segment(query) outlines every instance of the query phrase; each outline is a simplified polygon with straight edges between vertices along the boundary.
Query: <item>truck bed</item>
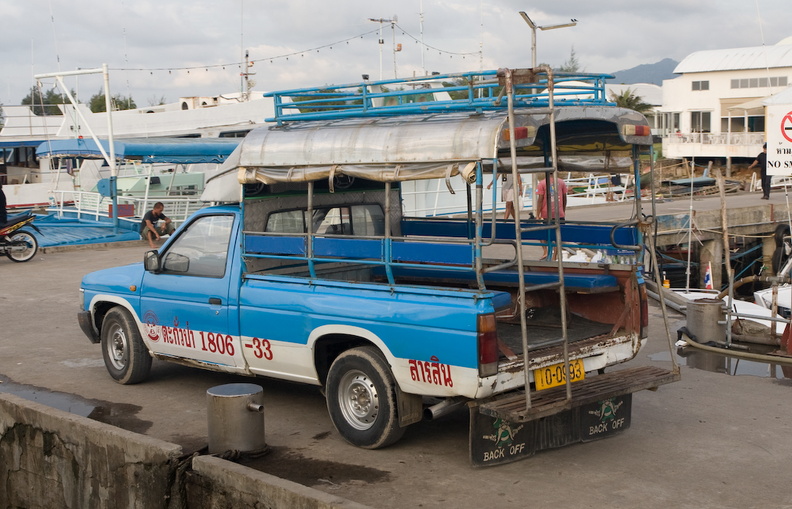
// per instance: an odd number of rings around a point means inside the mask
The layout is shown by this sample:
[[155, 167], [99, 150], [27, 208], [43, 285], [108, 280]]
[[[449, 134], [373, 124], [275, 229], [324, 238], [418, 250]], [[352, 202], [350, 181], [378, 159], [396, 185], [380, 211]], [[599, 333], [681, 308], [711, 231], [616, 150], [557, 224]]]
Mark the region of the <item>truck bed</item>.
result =
[[[562, 328], [560, 312], [559, 308], [553, 307], [528, 309], [528, 342], [529, 352], [554, 346], [562, 341]], [[572, 314], [568, 317], [567, 326], [567, 334], [570, 344], [610, 333], [613, 325], [600, 323]], [[507, 356], [523, 354], [519, 317], [516, 316], [507, 320], [498, 320], [498, 337], [506, 348], [502, 348]]]

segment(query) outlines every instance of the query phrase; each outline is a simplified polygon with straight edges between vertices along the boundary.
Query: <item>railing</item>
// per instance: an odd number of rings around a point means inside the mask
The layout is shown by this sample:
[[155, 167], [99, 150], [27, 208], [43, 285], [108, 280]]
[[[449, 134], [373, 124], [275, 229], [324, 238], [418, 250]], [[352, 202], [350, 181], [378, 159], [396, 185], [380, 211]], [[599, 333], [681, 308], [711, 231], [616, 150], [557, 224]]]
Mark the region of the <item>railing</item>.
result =
[[[585, 177], [572, 178], [569, 172], [565, 180], [567, 187], [570, 191], [567, 195], [568, 198], [581, 198], [590, 203], [594, 203], [599, 199], [603, 198], [607, 200], [609, 195], [612, 195], [613, 201], [623, 201], [626, 195], [627, 188], [631, 185], [632, 179], [632, 175], [628, 174], [619, 174], [621, 184], [613, 184], [612, 179], [614, 175], [608, 174], [603, 174], [597, 175], [590, 173]], [[583, 189], [580, 191], [575, 191], [575, 189]], [[575, 204], [571, 203], [567, 206], [572, 206]]]
[[[506, 102], [502, 96], [502, 88], [497, 78], [497, 71], [487, 71], [437, 75], [407, 79], [399, 79], [290, 90], [264, 94], [274, 98], [275, 117], [266, 119], [281, 124], [287, 121], [333, 119], [356, 117], [400, 115], [463, 111], [480, 111], [506, 108]], [[555, 106], [574, 105], [609, 105], [605, 91], [605, 81], [610, 75], [572, 73], [556, 73], [553, 77], [553, 93]], [[548, 107], [547, 79], [540, 77], [527, 84], [515, 85], [514, 107]]]
[[[84, 218], [98, 220], [110, 217], [109, 212], [112, 205], [112, 199], [95, 192], [79, 191], [52, 191], [56, 198], [55, 202], [57, 205], [51, 209], [60, 217], [64, 217], [67, 213], [76, 215], [77, 219]], [[145, 212], [152, 208], [155, 202], [162, 202], [165, 208], [163, 212], [177, 225], [182, 223], [196, 211], [204, 207], [205, 203], [193, 197], [189, 198], [166, 197], [148, 198], [124, 196], [117, 197], [118, 205], [133, 205], [133, 216], [118, 218], [123, 221], [139, 223]], [[68, 206], [63, 203], [65, 192], [74, 196], [74, 206]]]
[[733, 133], [677, 133], [667, 135], [665, 139], [667, 143], [678, 144], [693, 144], [716, 145], [732, 145], [761, 146], [765, 138], [765, 133], [761, 132], [745, 133]]

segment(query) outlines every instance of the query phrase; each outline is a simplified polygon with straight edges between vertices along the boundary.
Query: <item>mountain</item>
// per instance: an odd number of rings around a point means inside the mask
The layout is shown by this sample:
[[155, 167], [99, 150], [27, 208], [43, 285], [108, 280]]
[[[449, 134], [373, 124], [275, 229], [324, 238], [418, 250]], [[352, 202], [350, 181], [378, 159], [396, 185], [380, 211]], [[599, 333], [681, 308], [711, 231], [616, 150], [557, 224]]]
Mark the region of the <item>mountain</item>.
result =
[[611, 80], [607, 80], [608, 83], [617, 84], [651, 83], [661, 86], [664, 79], [672, 79], [678, 77], [673, 72], [679, 62], [669, 58], [667, 58], [653, 64], [643, 64], [632, 68], [611, 73], [615, 78]]

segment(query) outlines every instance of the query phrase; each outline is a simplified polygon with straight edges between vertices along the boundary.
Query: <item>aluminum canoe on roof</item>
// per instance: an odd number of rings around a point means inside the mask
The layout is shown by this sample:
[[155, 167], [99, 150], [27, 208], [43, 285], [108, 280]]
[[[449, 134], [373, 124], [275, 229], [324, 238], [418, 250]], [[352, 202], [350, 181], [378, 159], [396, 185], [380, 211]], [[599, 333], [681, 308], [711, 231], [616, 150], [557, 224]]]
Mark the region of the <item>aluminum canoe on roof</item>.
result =
[[[274, 127], [264, 127], [251, 131], [216, 174], [208, 178], [203, 198], [206, 202], [239, 200], [239, 183], [257, 183], [300, 182], [324, 179], [341, 174], [381, 182], [444, 178], [462, 174], [465, 178], [477, 162], [489, 164], [508, 153], [508, 114], [504, 111], [454, 113], [296, 122]], [[628, 149], [632, 144], [650, 145], [652, 135], [634, 136], [628, 126], [648, 126], [646, 119], [634, 111], [614, 107], [564, 106], [556, 109], [556, 127], [559, 152], [602, 155], [605, 151]], [[519, 151], [540, 153], [548, 138], [549, 113], [547, 109], [525, 109], [515, 111], [516, 144]]]

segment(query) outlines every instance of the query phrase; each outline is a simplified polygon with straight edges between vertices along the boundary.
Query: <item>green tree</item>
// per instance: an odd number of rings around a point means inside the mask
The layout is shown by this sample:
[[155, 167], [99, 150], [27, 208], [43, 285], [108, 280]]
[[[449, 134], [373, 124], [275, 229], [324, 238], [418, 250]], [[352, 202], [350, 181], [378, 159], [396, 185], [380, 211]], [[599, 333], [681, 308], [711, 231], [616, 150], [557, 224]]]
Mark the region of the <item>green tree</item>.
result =
[[[298, 107], [299, 113], [318, 113], [330, 111], [342, 110], [346, 108], [360, 108], [362, 105], [362, 99], [348, 99], [353, 96], [353, 92], [339, 92], [337, 89], [329, 88], [327, 89], [320, 89], [312, 93], [303, 95], [291, 96], [291, 100], [295, 103], [299, 103], [309, 101], [324, 101], [311, 105]], [[293, 109], [285, 109], [286, 115], [295, 113]], [[362, 95], [362, 89], [358, 88], [357, 93]], [[343, 99], [333, 100], [334, 97], [343, 97]]]
[[579, 61], [576, 56], [576, 52], [572, 46], [569, 59], [559, 68], [557, 70], [561, 72], [576, 73], [583, 72]]
[[[120, 94], [116, 94], [111, 97], [111, 104], [114, 111], [119, 110], [124, 110], [135, 109], [137, 107], [134, 101], [131, 97], [126, 97]], [[90, 98], [89, 105], [90, 110], [95, 113], [107, 111], [106, 110], [105, 94], [101, 90]]]
[[610, 93], [610, 100], [620, 107], [634, 110], [642, 114], [647, 114], [653, 110], [653, 106], [643, 101], [643, 98], [635, 94], [633, 90], [628, 88], [619, 93], [612, 91]]
[[55, 89], [51, 89], [44, 91], [33, 85], [30, 90], [29, 94], [22, 99], [21, 105], [31, 105], [34, 115], [61, 115], [61, 109], [53, 105], [69, 103], [67, 97]]

